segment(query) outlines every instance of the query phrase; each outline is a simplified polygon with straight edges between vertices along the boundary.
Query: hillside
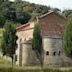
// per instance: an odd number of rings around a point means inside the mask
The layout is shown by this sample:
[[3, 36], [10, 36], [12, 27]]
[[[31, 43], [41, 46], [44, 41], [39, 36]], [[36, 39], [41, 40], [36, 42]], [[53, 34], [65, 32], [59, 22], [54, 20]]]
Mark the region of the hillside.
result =
[[13, 2], [8, 1], [10, 0], [3, 0], [5, 1], [0, 1], [1, 5], [0, 3], [0, 27], [3, 27], [4, 23], [5, 25], [6, 20], [8, 20], [12, 21], [16, 23], [24, 24], [28, 22], [29, 21], [33, 21], [36, 17], [37, 16], [47, 13], [49, 10], [61, 11], [57, 8], [52, 8], [49, 6], [41, 5], [27, 2], [26, 1], [16, 0]]
[[72, 10], [69, 9], [68, 11], [68, 9], [63, 11], [62, 13], [61, 10], [57, 8], [53, 8], [49, 6], [42, 5], [26, 2], [28, 1], [16, 0], [13, 2], [8, 1], [10, 0], [3, 0], [5, 1], [0, 0], [0, 27], [3, 27], [7, 19], [8, 20], [15, 22], [15, 24], [20, 23], [20, 24], [24, 24], [28, 22], [28, 21], [32, 21], [35, 20], [36, 16], [38, 16], [46, 13], [50, 10], [53, 10], [57, 12], [60, 12], [67, 17], [72, 14]]

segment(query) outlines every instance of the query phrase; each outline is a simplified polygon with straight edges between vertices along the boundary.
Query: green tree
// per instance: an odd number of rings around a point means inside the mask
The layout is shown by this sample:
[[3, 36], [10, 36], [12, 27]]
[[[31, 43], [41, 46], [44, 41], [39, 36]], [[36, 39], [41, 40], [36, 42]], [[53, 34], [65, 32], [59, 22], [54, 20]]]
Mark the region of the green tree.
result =
[[34, 29], [32, 42], [32, 47], [35, 52], [37, 57], [39, 60], [41, 64], [42, 67], [43, 65], [43, 59], [42, 52], [43, 54], [42, 42], [42, 38], [40, 32], [41, 34], [40, 29], [40, 28], [38, 24], [36, 24]]
[[23, 11], [22, 0], [15, 0], [15, 7], [16, 15], [17, 19], [19, 19], [23, 17]]
[[72, 15], [72, 10], [70, 9], [66, 10], [68, 9], [65, 10], [62, 12], [65, 17], [70, 17], [68, 16]]
[[0, 27], [4, 27], [3, 26], [5, 22], [5, 19], [3, 10], [3, 6], [4, 0], [0, 0]]
[[50, 11], [50, 7], [45, 6], [41, 5], [36, 5], [36, 8], [34, 12], [41, 14], [40, 15], [44, 14], [48, 12], [49, 9]]
[[72, 57], [72, 17], [71, 15], [68, 19], [67, 25], [65, 29], [64, 36], [64, 51], [67, 56]]
[[61, 10], [57, 8], [54, 8], [53, 11], [57, 12], [61, 12]]
[[28, 22], [30, 20], [31, 16], [28, 12], [23, 11], [23, 1], [21, 0], [15, 0], [15, 8], [16, 16], [17, 20], [16, 21], [22, 24], [24, 24]]
[[5, 25], [3, 35], [3, 37], [1, 45], [2, 50], [3, 54], [3, 55], [7, 55], [7, 56], [11, 57], [12, 61], [12, 65], [13, 63], [13, 56], [15, 53], [15, 51], [17, 47], [16, 42], [17, 38], [16, 34], [16, 30], [12, 23], [8, 21], [5, 23]]

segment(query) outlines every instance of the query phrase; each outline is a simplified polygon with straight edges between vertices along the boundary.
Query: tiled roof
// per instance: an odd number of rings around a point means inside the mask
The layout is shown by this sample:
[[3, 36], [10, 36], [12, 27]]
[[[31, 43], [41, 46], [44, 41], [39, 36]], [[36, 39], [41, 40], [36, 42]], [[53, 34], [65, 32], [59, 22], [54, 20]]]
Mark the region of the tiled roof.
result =
[[65, 18], [61, 13], [59, 13], [51, 10], [45, 14], [42, 15], [37, 18], [42, 18], [54, 12], [55, 13], [61, 17], [62, 18], [66, 20], [66, 16]]
[[[52, 37], [56, 36], [60, 36], [62, 38], [63, 37], [64, 29], [64, 25], [60, 26], [62, 25], [56, 23], [56, 22], [52, 22], [52, 21], [49, 23], [49, 18], [47, 19], [48, 18], [44, 18], [47, 16], [50, 17], [50, 14], [51, 16], [54, 12], [54, 15], [57, 15], [59, 17], [56, 19], [57, 22], [59, 18], [61, 19], [61, 21], [66, 21], [66, 18], [65, 18], [61, 15], [53, 11], [51, 11], [43, 15], [38, 17], [37, 19], [40, 25], [41, 31], [42, 36]], [[30, 27], [31, 22], [30, 24], [30, 22], [28, 23], [16, 28], [16, 29], [19, 33], [19, 31], [24, 31], [25, 29], [25, 31], [30, 29], [34, 29], [34, 27]], [[56, 20], [55, 19], [56, 18], [52, 18], [54, 17], [53, 15], [50, 19]], [[41, 19], [45, 19], [42, 23]], [[61, 23], [60, 21], [58, 22]], [[41, 22], [40, 23], [40, 21], [41, 21]]]
[[16, 30], [17, 32], [29, 30], [34, 28], [35, 27], [30, 27], [30, 23], [31, 25], [30, 21], [29, 23], [27, 23], [16, 28]]
[[24, 24], [16, 28], [16, 30], [21, 29], [27, 26], [29, 26], [30, 23], [25, 23], [27, 24]]

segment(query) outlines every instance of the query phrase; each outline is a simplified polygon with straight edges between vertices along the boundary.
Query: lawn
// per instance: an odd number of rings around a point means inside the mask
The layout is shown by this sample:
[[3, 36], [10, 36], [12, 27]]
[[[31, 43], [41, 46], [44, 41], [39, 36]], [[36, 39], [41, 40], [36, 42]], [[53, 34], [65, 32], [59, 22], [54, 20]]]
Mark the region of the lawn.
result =
[[35, 67], [20, 67], [15, 65], [13, 69], [12, 70], [12, 66], [10, 62], [3, 59], [0, 59], [0, 72], [72, 72], [72, 69], [67, 68], [69, 69], [65, 68], [64, 69], [62, 68], [47, 68]]

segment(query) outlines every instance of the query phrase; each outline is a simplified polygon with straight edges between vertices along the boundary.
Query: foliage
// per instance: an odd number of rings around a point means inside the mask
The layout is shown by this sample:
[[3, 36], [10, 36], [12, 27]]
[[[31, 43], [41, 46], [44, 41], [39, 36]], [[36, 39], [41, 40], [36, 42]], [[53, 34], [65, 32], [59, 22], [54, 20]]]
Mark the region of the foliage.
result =
[[65, 29], [64, 38], [64, 49], [65, 53], [67, 56], [71, 56], [72, 58], [72, 17], [71, 15], [68, 19], [67, 25]]
[[16, 46], [16, 41], [17, 39], [15, 27], [13, 26], [11, 22], [7, 21], [4, 28], [3, 37], [1, 45], [2, 51], [4, 56], [5, 55], [6, 55], [12, 58], [13, 60], [13, 55], [15, 54]]
[[39, 60], [41, 64], [42, 67], [42, 62], [43, 64], [42, 59], [42, 50], [43, 52], [42, 43], [42, 39], [41, 35], [40, 28], [38, 24], [36, 24], [34, 29], [32, 42], [32, 47], [34, 50], [37, 56], [37, 57]]
[[22, 16], [22, 18], [18, 18], [16, 21], [22, 24], [24, 24], [28, 22], [30, 20], [31, 16], [29, 13], [24, 12]]
[[72, 15], [72, 10], [70, 9], [67, 10], [67, 9], [63, 11], [63, 15], [67, 17], [70, 17], [68, 16]]
[[4, 25], [6, 20], [14, 21], [15, 22], [23, 24], [27, 23], [30, 19], [31, 20], [33, 21], [36, 17], [37, 16], [47, 13], [51, 8], [52, 7], [47, 6], [49, 7], [42, 5], [37, 4], [26, 2], [27, 1], [17, 0], [13, 1], [15, 2], [11, 2], [8, 0], [0, 0], [0, 4], [1, 2], [0, 7], [0, 26], [3, 26]]
[[4, 26], [5, 22], [5, 18], [4, 17], [0, 15], [0, 28]]
[[47, 13], [48, 11], [49, 9], [50, 11], [50, 7], [39, 5], [38, 5], [34, 12], [36, 13], [43, 14]]
[[54, 8], [53, 11], [57, 12], [61, 12], [61, 10], [57, 8]]
[[[4, 27], [2, 26], [4, 25], [6, 20], [8, 20], [23, 24], [28, 23], [26, 22], [35, 20], [36, 16], [39, 16], [48, 12], [50, 11], [48, 10], [53, 10], [57, 12], [61, 12], [61, 10], [57, 8], [52, 8], [49, 6], [42, 5], [31, 3], [24, 1], [20, 0], [16, 0], [13, 2], [8, 1], [10, 0], [0, 0], [0, 27]], [[67, 17], [72, 14], [72, 10], [70, 8], [69, 10], [65, 10], [62, 12], [64, 16], [65, 15]]]

